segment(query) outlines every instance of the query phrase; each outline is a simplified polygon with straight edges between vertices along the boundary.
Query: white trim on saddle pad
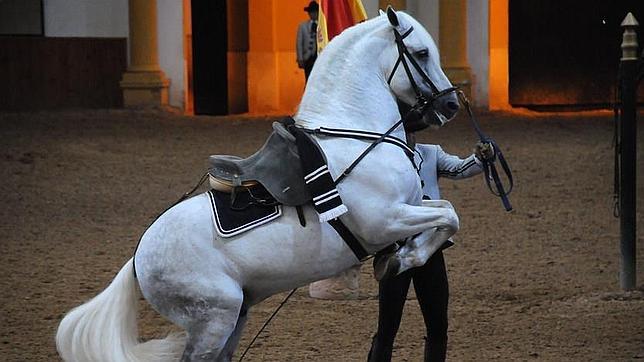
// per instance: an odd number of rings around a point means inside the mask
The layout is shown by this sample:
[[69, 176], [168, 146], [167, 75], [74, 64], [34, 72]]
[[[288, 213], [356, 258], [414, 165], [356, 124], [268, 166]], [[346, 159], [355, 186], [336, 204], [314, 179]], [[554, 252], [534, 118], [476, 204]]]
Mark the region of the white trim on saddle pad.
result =
[[231, 229], [224, 229], [220, 220], [220, 216], [218, 212], [212, 190], [207, 192], [210, 200], [213, 221], [217, 233], [220, 237], [227, 238], [235, 236], [267, 223], [281, 216], [282, 214], [282, 205], [274, 205], [274, 212], [262, 217]]

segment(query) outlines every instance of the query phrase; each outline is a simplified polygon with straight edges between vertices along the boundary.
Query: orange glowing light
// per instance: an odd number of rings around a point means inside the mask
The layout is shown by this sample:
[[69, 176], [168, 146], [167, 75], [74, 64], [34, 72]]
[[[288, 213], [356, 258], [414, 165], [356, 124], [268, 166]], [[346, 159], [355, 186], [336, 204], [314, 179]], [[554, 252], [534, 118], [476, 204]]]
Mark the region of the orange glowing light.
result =
[[508, 44], [509, 26], [508, 21], [509, 17], [508, 8], [509, 10], [508, 0], [490, 0], [489, 5], [489, 110], [507, 110], [511, 109], [509, 102], [509, 69]]

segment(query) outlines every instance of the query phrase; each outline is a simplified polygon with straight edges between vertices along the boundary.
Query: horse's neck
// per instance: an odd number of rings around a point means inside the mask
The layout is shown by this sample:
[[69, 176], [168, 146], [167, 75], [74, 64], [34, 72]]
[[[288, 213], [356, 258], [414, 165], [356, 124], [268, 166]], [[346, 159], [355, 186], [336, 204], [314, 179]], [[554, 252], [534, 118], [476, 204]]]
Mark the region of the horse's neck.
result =
[[309, 81], [295, 118], [298, 124], [306, 128], [328, 127], [332, 128], [355, 129], [377, 132], [384, 132], [392, 126], [400, 117], [396, 103], [383, 76], [378, 74], [377, 56], [362, 54], [353, 54], [344, 56], [336, 51], [336, 56], [319, 59]]

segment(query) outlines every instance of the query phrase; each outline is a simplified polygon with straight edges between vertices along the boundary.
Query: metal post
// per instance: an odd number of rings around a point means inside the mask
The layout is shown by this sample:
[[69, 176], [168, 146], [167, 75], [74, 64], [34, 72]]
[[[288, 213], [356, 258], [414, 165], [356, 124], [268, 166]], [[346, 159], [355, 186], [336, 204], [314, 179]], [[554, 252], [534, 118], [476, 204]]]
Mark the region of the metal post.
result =
[[638, 45], [636, 29], [639, 24], [630, 11], [621, 24], [624, 29], [622, 45], [621, 72], [621, 100], [622, 110], [619, 130], [620, 148], [620, 190], [619, 195], [620, 205], [620, 252], [621, 256], [620, 265], [620, 283], [622, 290], [633, 290], [636, 286], [636, 104], [638, 56]]

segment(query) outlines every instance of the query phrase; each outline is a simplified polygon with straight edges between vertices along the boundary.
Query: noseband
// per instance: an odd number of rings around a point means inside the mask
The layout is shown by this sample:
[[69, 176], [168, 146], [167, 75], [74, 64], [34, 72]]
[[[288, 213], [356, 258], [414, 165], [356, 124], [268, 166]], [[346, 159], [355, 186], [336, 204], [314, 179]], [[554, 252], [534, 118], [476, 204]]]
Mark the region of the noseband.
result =
[[[438, 99], [450, 93], [458, 90], [458, 87], [453, 86], [440, 91], [414, 58], [407, 48], [403, 40], [414, 30], [413, 26], [403, 34], [394, 29], [395, 40], [397, 47], [399, 56], [388, 78], [387, 82], [390, 86], [394, 75], [401, 63], [416, 95], [416, 102], [408, 113], [403, 118], [403, 122], [406, 132], [415, 132], [426, 128], [430, 125], [423, 120], [423, 116], [433, 107], [433, 103]], [[422, 79], [430, 88], [432, 93], [429, 98], [421, 92], [420, 88], [416, 82], [410, 68], [410, 64], [420, 75]]]

